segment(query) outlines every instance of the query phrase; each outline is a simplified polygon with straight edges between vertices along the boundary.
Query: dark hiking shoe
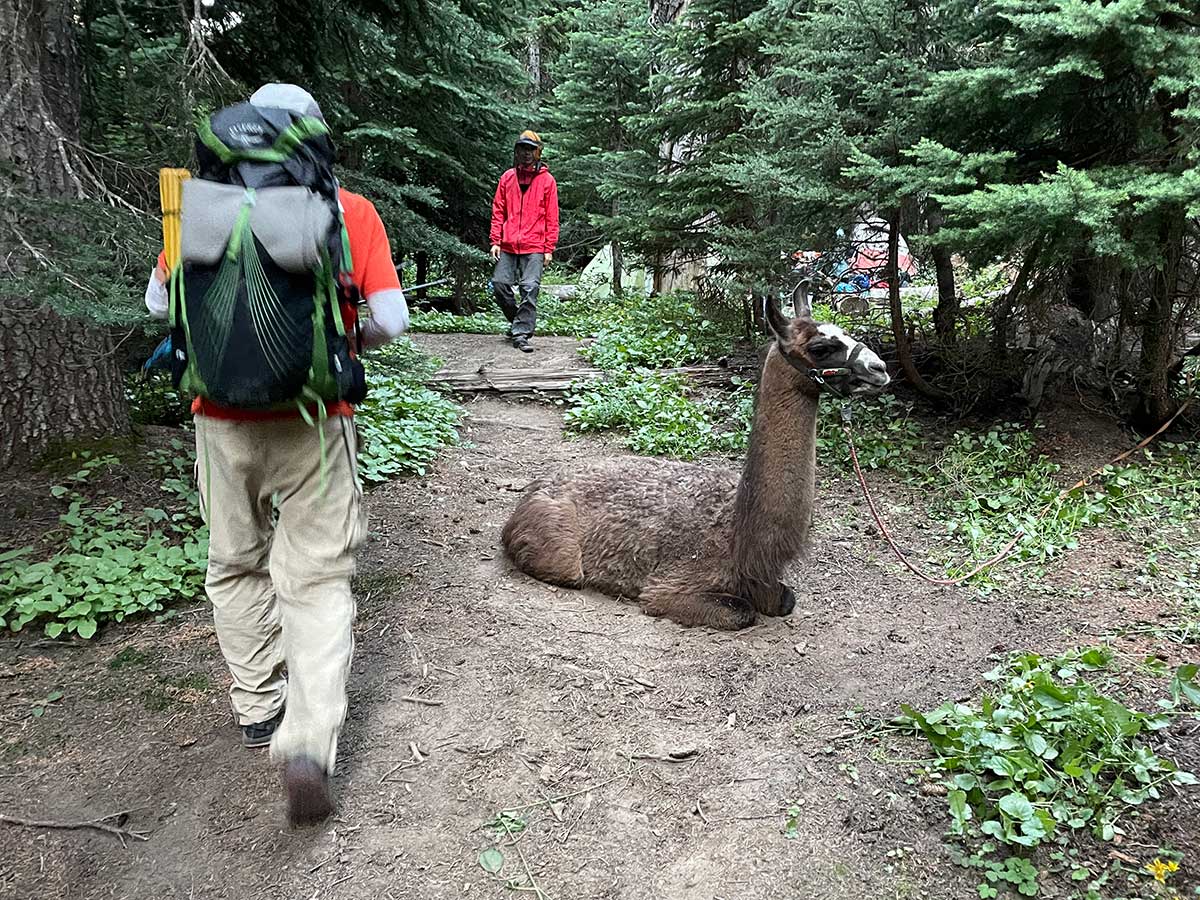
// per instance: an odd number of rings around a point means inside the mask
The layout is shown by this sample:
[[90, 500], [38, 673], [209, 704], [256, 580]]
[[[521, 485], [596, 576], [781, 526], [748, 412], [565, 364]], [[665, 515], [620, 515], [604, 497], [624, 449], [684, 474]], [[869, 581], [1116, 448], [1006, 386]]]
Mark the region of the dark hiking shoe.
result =
[[531, 353], [535, 350], [529, 343], [527, 338], [523, 337], [517, 337], [513, 339], [513, 347], [525, 353]]
[[334, 810], [328, 775], [318, 763], [308, 758], [299, 758], [288, 761], [284, 770], [284, 782], [287, 798], [287, 820], [294, 826], [314, 825], [329, 817]]
[[263, 722], [241, 726], [243, 746], [252, 749], [265, 747], [270, 744], [272, 737], [283, 717], [282, 710], [272, 718]]

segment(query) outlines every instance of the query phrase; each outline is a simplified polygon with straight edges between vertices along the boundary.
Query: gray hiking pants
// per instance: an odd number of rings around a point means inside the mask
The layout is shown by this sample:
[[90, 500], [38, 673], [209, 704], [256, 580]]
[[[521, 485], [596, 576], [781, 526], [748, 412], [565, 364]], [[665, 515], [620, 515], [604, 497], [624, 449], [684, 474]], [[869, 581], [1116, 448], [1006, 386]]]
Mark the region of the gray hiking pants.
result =
[[[536, 322], [536, 305], [544, 264], [544, 253], [512, 254], [502, 251], [496, 266], [492, 281], [496, 300], [502, 311], [510, 323], [513, 336], [527, 338], [533, 335]], [[517, 304], [514, 287], [519, 288], [521, 304]]]

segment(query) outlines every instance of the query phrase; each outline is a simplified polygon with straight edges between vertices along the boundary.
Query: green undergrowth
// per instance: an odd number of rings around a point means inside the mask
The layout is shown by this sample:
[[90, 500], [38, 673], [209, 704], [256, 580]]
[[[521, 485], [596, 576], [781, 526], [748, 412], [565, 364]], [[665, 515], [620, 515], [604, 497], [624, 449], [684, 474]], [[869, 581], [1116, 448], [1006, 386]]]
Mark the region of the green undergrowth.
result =
[[[691, 294], [678, 293], [649, 298], [632, 294], [619, 298], [596, 298], [583, 291], [563, 301], [543, 294], [538, 300], [536, 334], [582, 338], [596, 337], [595, 350], [585, 353], [597, 367], [608, 368], [620, 365], [680, 365], [728, 352], [733, 332], [730, 322], [714, 321], [700, 313]], [[445, 312], [413, 310], [411, 314], [411, 330], [416, 333], [458, 333], [503, 334], [509, 325], [495, 306], [468, 316], [459, 316]]]
[[131, 420], [135, 425], [156, 425], [178, 427], [189, 424], [191, 417], [189, 406], [174, 387], [171, 376], [164, 371], [156, 370], [149, 373], [138, 372], [125, 375], [125, 396]]
[[[182, 431], [164, 447], [145, 453], [135, 446], [123, 446], [121, 453], [76, 449], [47, 465], [56, 477], [45, 502], [60, 506], [56, 526], [32, 545], [0, 553], [0, 627], [15, 631], [38, 624], [51, 639], [71, 634], [90, 639], [105, 622], [119, 622], [134, 614], [169, 614], [169, 604], [201, 595], [207, 556], [207, 530], [200, 517], [199, 497], [193, 473], [195, 454], [192, 438]], [[369, 397], [355, 416], [364, 441], [358, 458], [363, 481], [377, 483], [398, 475], [423, 474], [442, 448], [456, 442], [460, 407], [421, 383], [438, 365], [404, 340], [372, 353], [368, 362]], [[164, 410], [174, 416], [182, 403], [167, 379], [134, 377], [126, 386], [139, 397], [134, 416], [140, 423], [163, 424]], [[152, 483], [144, 493], [154, 498], [151, 506], [112, 496], [113, 485], [132, 481]], [[137, 460], [137, 466], [125, 465], [124, 459]]]
[[407, 339], [402, 339], [370, 353], [367, 361], [368, 397], [358, 408], [356, 418], [361, 439], [359, 454], [359, 473], [365, 483], [378, 483], [402, 475], [424, 475], [443, 448], [458, 443], [457, 429], [461, 416], [461, 408], [443, 395], [424, 386], [423, 380], [438, 367], [439, 361], [419, 352]]
[[[1079, 853], [1077, 837], [1085, 832], [1098, 842], [1122, 841], [1139, 810], [1169, 794], [1198, 784], [1195, 776], [1161, 753], [1169, 744], [1165, 732], [1175, 716], [1200, 708], [1195, 665], [1178, 667], [1165, 696], [1150, 713], [1131, 708], [1110, 694], [1112, 654], [1106, 648], [1091, 648], [1052, 658], [1026, 653], [1007, 659], [984, 676], [990, 686], [976, 702], [947, 702], [923, 713], [907, 705], [893, 725], [926, 739], [934, 757], [925, 774], [945, 790], [950, 836], [958, 846], [956, 861], [981, 873], [978, 894], [982, 899], [1012, 893], [1030, 897], [1040, 894], [1043, 868], [1081, 887], [1079, 897], [1108, 897], [1105, 851], [1090, 859]], [[1143, 880], [1166, 882], [1160, 876], [1172, 870], [1163, 852], [1138, 875]]]
[[743, 425], [743, 419], [748, 418], [753, 399], [752, 391], [745, 385], [733, 393], [716, 398], [696, 397], [689, 390], [685, 376], [648, 370], [619, 371], [601, 380], [581, 383], [568, 396], [569, 407], [564, 417], [567, 428], [579, 433], [611, 430], [620, 434], [626, 446], [638, 453], [691, 459], [710, 454], [737, 453], [745, 448], [748, 431]]
[[608, 372], [619, 372], [640, 368], [669, 368], [708, 361], [729, 353], [736, 338], [734, 324], [728, 320], [715, 320], [703, 314], [690, 294], [678, 293], [650, 298], [632, 298], [612, 304], [614, 313], [595, 333], [595, 340], [581, 350], [582, 355], [595, 366]]
[[[991, 557], [1020, 532], [1013, 558], [1041, 565], [1077, 547], [1081, 531], [1099, 525], [1128, 531], [1141, 521], [1169, 522], [1180, 527], [1200, 517], [1200, 447], [1192, 443], [1162, 442], [1118, 464], [1105, 466], [1090, 483], [1060, 498], [1061, 491], [1087, 472], [1068, 471], [1039, 449], [1040, 425], [1004, 422], [984, 429], [960, 428], [946, 436], [916, 420], [906, 405], [887, 397], [854, 407], [854, 435], [862, 467], [888, 472], [925, 493], [930, 514], [945, 523], [946, 532], [969, 558], [947, 569], [950, 576], [971, 570], [977, 560]], [[823, 412], [819, 441], [820, 458], [849, 470], [849, 448], [836, 418], [836, 404], [829, 404]]]
[[200, 519], [198, 496], [191, 474], [194, 457], [185, 442], [173, 439], [169, 447], [151, 452], [148, 457], [159, 481], [160, 505], [139, 508], [94, 489], [91, 482], [120, 464], [116, 456], [82, 451], [70, 455], [78, 466], [51, 489], [47, 502], [62, 505], [57, 526], [36, 546], [19, 548], [0, 555], [0, 627], [18, 631], [33, 623], [41, 623], [45, 634], [53, 639], [67, 633], [90, 639], [103, 621], [120, 621], [133, 614], [160, 612], [176, 598], [197, 596], [202, 589], [207, 547], [207, 531]]
[[[582, 294], [563, 301], [544, 295], [538, 299], [536, 333], [540, 335], [584, 338], [596, 334], [613, 315], [619, 315], [623, 307], [611, 301], [597, 300]], [[459, 316], [448, 312], [413, 310], [410, 315], [410, 330], [415, 333], [447, 333], [504, 334], [509, 324], [496, 306], [490, 305], [487, 309], [468, 315]]]
[[417, 333], [445, 334], [451, 333], [488, 334], [503, 334], [509, 325], [498, 311], [477, 312], [471, 315], [458, 315], [448, 312], [413, 309], [410, 313], [410, 332]]
[[578, 382], [568, 393], [565, 420], [568, 430], [578, 433], [612, 431], [620, 434], [625, 445], [639, 453], [689, 459], [711, 454], [729, 454], [744, 451], [753, 399], [753, 385], [733, 379], [730, 391], [706, 392], [696, 390], [685, 375], [657, 370], [698, 363], [729, 353], [735, 339], [731, 325], [704, 318], [689, 294], [673, 294], [660, 297], [628, 299], [611, 304], [616, 313], [595, 333], [595, 340], [580, 350], [585, 359], [605, 373], [601, 378]]

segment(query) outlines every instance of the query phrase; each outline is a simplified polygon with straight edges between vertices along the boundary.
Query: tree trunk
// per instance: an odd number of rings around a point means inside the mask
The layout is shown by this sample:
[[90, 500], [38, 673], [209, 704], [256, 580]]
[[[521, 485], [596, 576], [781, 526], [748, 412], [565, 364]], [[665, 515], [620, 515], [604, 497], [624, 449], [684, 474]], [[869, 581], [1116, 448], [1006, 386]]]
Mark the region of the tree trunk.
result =
[[912, 386], [921, 393], [932, 399], [944, 401], [949, 399], [948, 395], [927, 382], [919, 373], [912, 358], [910, 337], [905, 327], [900, 291], [898, 259], [899, 255], [900, 211], [898, 207], [890, 211], [888, 218], [888, 255], [887, 266], [891, 322], [899, 363], [903, 374]]
[[26, 193], [57, 197], [86, 197], [85, 181], [74, 155], [74, 145], [80, 138], [80, 76], [70, 16], [72, 4], [69, 0], [0, 0], [0, 97], [4, 97], [6, 127], [0, 128], [0, 168], [11, 168], [16, 182]]
[[[1162, 263], [1154, 272], [1151, 293], [1142, 330], [1140, 373], [1141, 402], [1135, 416], [1135, 424], [1150, 429], [1162, 424], [1173, 412], [1169, 375], [1175, 342], [1174, 307], [1178, 292], [1186, 221], [1184, 210], [1165, 205], [1160, 214], [1158, 242]], [[1172, 95], [1164, 91], [1156, 94], [1156, 105], [1160, 114], [1162, 133], [1171, 155], [1182, 160], [1185, 151], [1178, 113], [1183, 105], [1182, 95]], [[1164, 24], [1177, 29], [1184, 24], [1173, 14], [1165, 18]]]
[[1008, 292], [997, 302], [993, 312], [991, 347], [991, 355], [998, 366], [1002, 368], [1008, 356], [1007, 328], [1017, 304], [1026, 289], [1041, 250], [1043, 238], [1039, 237], [1030, 248], [1021, 264], [1016, 280]]
[[[620, 242], [615, 238], [610, 242], [613, 269], [612, 284], [613, 296], [620, 299], [623, 295], [623, 256]], [[611, 201], [610, 213], [613, 220], [617, 220], [620, 210], [620, 201], [615, 198]], [[623, 142], [620, 137], [618, 124], [616, 138], [613, 142], [616, 150], [621, 150]]]
[[[417, 284], [422, 285], [429, 281], [428, 274], [428, 262], [429, 260], [427, 251], [421, 250], [416, 252], [415, 257], [415, 265], [416, 269], [415, 278]], [[421, 287], [415, 292], [417, 305], [427, 303], [427, 288]]]
[[[956, 339], [955, 331], [959, 308], [959, 301], [957, 293], [950, 251], [945, 246], [937, 245], [932, 248], [931, 253], [934, 262], [938, 293], [938, 302], [933, 314], [936, 337], [942, 346], [952, 346]], [[936, 235], [941, 228], [944, 220], [940, 205], [931, 199], [927, 216], [930, 236]]]
[[650, 0], [650, 15], [652, 23], [656, 25], [663, 25], [675, 21], [687, 7], [689, 0]]
[[1171, 366], [1175, 333], [1173, 312], [1178, 289], [1179, 272], [1183, 249], [1183, 213], [1164, 213], [1164, 221], [1160, 227], [1159, 240], [1164, 262], [1154, 273], [1151, 294], [1142, 329], [1142, 344], [1140, 364], [1141, 403], [1137, 423], [1147, 428], [1156, 427], [1169, 418], [1174, 410], [1170, 389], [1169, 371]]
[[[64, 318], [35, 299], [12, 294], [11, 288], [0, 292], [0, 412], [6, 427], [0, 431], [0, 466], [35, 457], [54, 443], [77, 440], [127, 430], [129, 423], [120, 371], [108, 332], [84, 321]], [[78, 155], [80, 79], [69, 0], [0, 0], [0, 95], [6, 104], [5, 125], [0, 131], [0, 171], [10, 172], [14, 191], [35, 196], [82, 199], [100, 188]], [[48, 264], [26, 240], [24, 223], [20, 210], [37, 209], [37, 203], [6, 204], [0, 218], [0, 265], [6, 274], [22, 276]]]
[[34, 301], [5, 297], [0, 298], [0, 357], [5, 361], [0, 370], [0, 421], [7, 423], [0, 431], [0, 460], [5, 466], [14, 461], [28, 461], [55, 444], [116, 433], [129, 427], [119, 363], [108, 333], [80, 320], [62, 317]]
[[541, 94], [543, 77], [540, 33], [536, 30], [528, 36], [527, 47], [527, 69], [531, 83], [531, 91], [533, 99], [537, 101]]
[[468, 259], [461, 257], [454, 257], [451, 261], [451, 273], [453, 280], [452, 312], [457, 315], [472, 315], [475, 311], [474, 305], [470, 290], [471, 265]]
[[1091, 318], [1095, 308], [1095, 297], [1089, 265], [1086, 260], [1077, 259], [1072, 261], [1068, 269], [1065, 290], [1065, 296], [1068, 303], [1082, 313], [1086, 318]]

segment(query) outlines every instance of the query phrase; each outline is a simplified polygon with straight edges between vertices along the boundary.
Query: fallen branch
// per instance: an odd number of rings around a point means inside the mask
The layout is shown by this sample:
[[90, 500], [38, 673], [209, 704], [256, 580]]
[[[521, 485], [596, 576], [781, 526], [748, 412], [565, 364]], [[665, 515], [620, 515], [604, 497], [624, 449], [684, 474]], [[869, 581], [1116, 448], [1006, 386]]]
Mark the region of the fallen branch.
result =
[[426, 706], [437, 707], [444, 705], [444, 701], [428, 699], [416, 696], [409, 695], [399, 698], [403, 701]]
[[[491, 368], [485, 365], [473, 370], [440, 370], [426, 380], [429, 385], [460, 393], [490, 392], [495, 393], [565, 393], [575, 382], [601, 379], [607, 374], [601, 369], [588, 367], [548, 370], [516, 368]], [[656, 370], [663, 375], [682, 375], [698, 385], [729, 385], [739, 373], [736, 369], [713, 365], [680, 367]]]
[[41, 821], [31, 820], [0, 813], [0, 822], [21, 827], [66, 830], [91, 829], [118, 836], [124, 848], [126, 837], [146, 842], [149, 838], [148, 833], [125, 828], [121, 826], [104, 824], [109, 821], [126, 815], [130, 811], [126, 810], [108, 814], [93, 820], [74, 822]]

